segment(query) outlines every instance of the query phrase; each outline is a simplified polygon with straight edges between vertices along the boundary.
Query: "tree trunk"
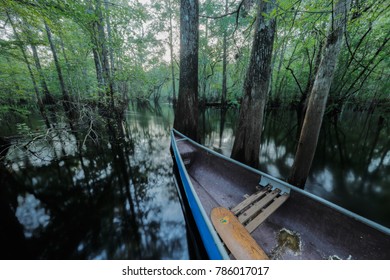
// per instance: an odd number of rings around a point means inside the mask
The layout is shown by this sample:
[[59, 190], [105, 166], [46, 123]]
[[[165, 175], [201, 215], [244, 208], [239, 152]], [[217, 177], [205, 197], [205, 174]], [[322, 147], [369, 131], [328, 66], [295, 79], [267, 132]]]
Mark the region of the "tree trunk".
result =
[[309, 75], [307, 83], [305, 89], [301, 94], [300, 99], [298, 104], [297, 113], [298, 126], [297, 133], [297, 139], [299, 139], [303, 124], [307, 109], [308, 99], [308, 98], [313, 87], [316, 75], [318, 71], [321, 60], [321, 53], [323, 45], [323, 44], [322, 40], [321, 42], [320, 40], [318, 50], [315, 58], [314, 65], [313, 64], [312, 60], [308, 54], [309, 64]]
[[7, 17], [10, 23], [13, 30], [15, 36], [18, 42], [17, 43], [22, 53], [23, 58], [25, 61], [34, 89], [35, 94], [37, 101], [38, 106], [42, 116], [45, 120], [45, 121], [47, 128], [50, 128], [50, 124], [49, 124], [43, 104], [42, 100], [40, 96], [39, 89], [37, 84], [29, 61], [26, 52], [25, 47], [24, 47], [20, 37], [17, 32], [14, 24], [8, 12], [9, 11], [6, 11]]
[[343, 35], [347, 19], [347, 14], [350, 4], [350, 0], [338, 0], [334, 8], [328, 33], [327, 38], [322, 57], [309, 99], [308, 106], [301, 133], [293, 166], [289, 177], [288, 182], [299, 187], [303, 188], [307, 179], [312, 163], [316, 149], [330, 87], [331, 85], [339, 52], [340, 52]]
[[68, 82], [70, 89], [70, 95], [73, 96], [75, 88], [73, 84], [73, 81], [71, 77], [70, 79], [70, 65], [66, 52], [64, 44], [62, 37], [62, 36], [61, 32], [59, 35], [59, 39], [62, 53], [65, 63], [66, 73], [68, 77]]
[[240, 110], [239, 123], [236, 130], [235, 139], [231, 157], [251, 166], [257, 168], [259, 164], [259, 156], [262, 127], [264, 112], [271, 74], [271, 62], [274, 38], [276, 27], [276, 19], [269, 16], [275, 5], [275, 0], [270, 1], [259, 1], [257, 12], [257, 17], [249, 67], [247, 71], [243, 89], [244, 95]]
[[60, 84], [62, 94], [63, 98], [63, 104], [65, 111], [69, 111], [70, 109], [70, 100], [66, 85], [65, 84], [60, 64], [58, 58], [57, 51], [55, 47], [54, 43], [52, 39], [52, 34], [50, 29], [46, 22], [44, 22], [45, 27], [48, 39], [52, 53], [54, 62], [56, 67], [58, 77]]
[[174, 128], [187, 135], [193, 139], [197, 140], [198, 118], [198, 46], [199, 34], [198, 27], [199, 23], [198, 14], [198, 0], [181, 0], [180, 13], [180, 75], [178, 105], [175, 112]]
[[34, 42], [32, 32], [30, 28], [26, 22], [23, 24], [26, 26], [25, 31], [27, 35], [27, 38], [30, 44], [32, 51], [35, 64], [39, 77], [39, 79], [43, 93], [44, 97], [44, 103], [47, 104], [55, 104], [54, 99], [49, 90], [43, 73], [38, 54], [37, 49]]
[[36, 47], [32, 42], [31, 47], [35, 64], [39, 77], [44, 97], [44, 103], [47, 104], [54, 104], [54, 100], [49, 91], [45, 78], [43, 74], [42, 68], [40, 62], [37, 51]]
[[[100, 61], [99, 56], [96, 45], [95, 44], [92, 48], [96, 72], [98, 85], [99, 89], [103, 89], [105, 84], [103, 76], [103, 72]], [[101, 90], [99, 90], [99, 96], [103, 98], [103, 94]]]
[[[223, 60], [222, 85], [221, 104], [223, 106], [225, 106], [227, 94], [227, 72], [226, 74], [227, 66], [227, 26], [224, 27], [223, 40]], [[226, 0], [225, 3], [225, 12], [227, 15], [228, 11], [228, 0]]]
[[98, 47], [99, 53], [102, 69], [105, 85], [105, 89], [106, 95], [111, 97], [111, 101], [113, 106], [113, 93], [114, 93], [110, 70], [109, 60], [106, 37], [104, 29], [104, 17], [102, 11], [102, 5], [101, 0], [96, 0], [96, 12], [97, 16], [96, 25], [98, 37]]
[[110, 74], [112, 87], [114, 92], [117, 90], [117, 87], [114, 81], [115, 71], [115, 62], [114, 57], [113, 42], [112, 37], [111, 24], [109, 15], [108, 10], [109, 12], [108, 4], [109, 4], [108, 0], [104, 0], [104, 3], [107, 14], [106, 19], [107, 30], [108, 44], [108, 48], [110, 63], [110, 69], [111, 73]]
[[208, 31], [209, 29], [208, 24], [208, 20], [206, 17], [205, 28], [205, 36], [204, 41], [205, 39], [205, 44], [204, 49], [202, 53], [202, 60], [201, 58], [202, 63], [201, 80], [201, 87], [202, 103], [205, 104], [207, 103], [207, 98], [206, 94], [207, 90], [207, 82], [208, 78], [207, 71], [207, 60], [208, 40]]
[[173, 43], [173, 11], [171, 6], [171, 2], [169, 0], [169, 25], [170, 23], [169, 30], [169, 39], [170, 59], [171, 68], [172, 84], [172, 102], [175, 107], [176, 104], [176, 93], [175, 74], [174, 58]]

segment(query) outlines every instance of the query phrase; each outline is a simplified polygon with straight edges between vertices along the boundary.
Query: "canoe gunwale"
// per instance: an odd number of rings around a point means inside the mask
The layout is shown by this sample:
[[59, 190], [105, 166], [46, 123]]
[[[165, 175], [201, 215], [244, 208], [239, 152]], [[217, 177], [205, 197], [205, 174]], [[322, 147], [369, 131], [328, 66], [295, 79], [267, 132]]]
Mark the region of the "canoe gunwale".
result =
[[[291, 190], [298, 193], [310, 198], [343, 214], [358, 221], [371, 227], [387, 235], [390, 235], [390, 229], [384, 226], [366, 218], [333, 203], [322, 198], [285, 182], [279, 179], [273, 177], [263, 172], [241, 163], [235, 160], [225, 156], [206, 147], [198, 143], [191, 139], [174, 129], [172, 129], [171, 134], [171, 139], [172, 145], [176, 148], [175, 155], [176, 160], [179, 160], [181, 164], [188, 179], [188, 175], [189, 176], [183, 163], [179, 152], [176, 143], [176, 141], [188, 141], [192, 144], [201, 149], [222, 159], [242, 167], [261, 176], [261, 181], [263, 181], [263, 176], [268, 182], [270, 181], [275, 182], [278, 186], [278, 188], [283, 185], [283, 190], [287, 193], [286, 189]], [[212, 228], [212, 226], [210, 221], [205, 212], [199, 199], [196, 194], [196, 193], [190, 181], [189, 183], [191, 190], [196, 198], [198, 203], [203, 211], [203, 216], [207, 219]], [[175, 140], [175, 135], [180, 136], [182, 139]]]
[[199, 231], [202, 239], [205, 245], [205, 248], [211, 260], [212, 259], [224, 259], [229, 260], [230, 258], [227, 253], [210, 220], [206, 212], [203, 207], [201, 202], [190, 180], [189, 181], [190, 176], [188, 174], [183, 161], [180, 155], [176, 142], [190, 139], [183, 135], [183, 138], [178, 140], [175, 139], [175, 133], [181, 136], [176, 130], [171, 130], [171, 145], [177, 165], [179, 174], [181, 178], [183, 184], [183, 188], [192, 211]]

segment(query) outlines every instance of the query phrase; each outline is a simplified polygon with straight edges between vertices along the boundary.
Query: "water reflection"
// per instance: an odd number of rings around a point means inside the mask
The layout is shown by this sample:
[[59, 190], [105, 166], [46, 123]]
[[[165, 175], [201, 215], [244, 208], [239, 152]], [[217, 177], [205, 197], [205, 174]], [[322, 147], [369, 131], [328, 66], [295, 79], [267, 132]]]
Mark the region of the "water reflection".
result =
[[[33, 142], [29, 136], [10, 149], [0, 177], [4, 193], [1, 205], [10, 209], [2, 211], [2, 215], [8, 214], [8, 221], [1, 222], [7, 229], [8, 233], [2, 233], [0, 242], [10, 244], [0, 255], [4, 258], [78, 259], [175, 259], [188, 258], [187, 245], [183, 235], [185, 227], [172, 176], [172, 163], [169, 152], [169, 134], [172, 118], [171, 109], [161, 110], [159, 116], [147, 109], [133, 109], [128, 111], [125, 119], [93, 117], [93, 123], [80, 121], [73, 124], [72, 130], [63, 122], [56, 123], [55, 128], [47, 130], [44, 125], [37, 128], [45, 132], [35, 136]], [[19, 232], [18, 236], [11, 232]]]
[[[13, 135], [19, 131], [19, 136], [14, 138], [5, 161], [0, 161], [0, 232], [1, 258], [46, 259], [180, 259], [189, 257], [185, 234], [185, 226], [173, 181], [172, 162], [169, 152], [169, 134], [173, 119], [173, 110], [170, 106], [153, 107], [135, 105], [128, 108], [123, 118], [103, 118], [94, 112], [85, 109], [70, 127], [67, 117], [58, 117], [48, 129], [44, 123], [33, 117], [17, 131], [8, 131]], [[346, 110], [338, 120], [326, 118], [321, 132], [318, 148], [306, 189], [375, 221], [390, 227], [390, 127], [381, 115], [357, 113]], [[261, 170], [282, 179], [287, 177], [293, 162], [296, 145], [297, 124], [295, 111], [267, 111], [263, 132], [260, 156]], [[229, 156], [233, 145], [238, 109], [223, 111], [216, 109], [206, 109], [200, 117], [201, 142], [217, 151]]]
[[24, 196], [20, 195], [17, 197], [18, 205], [15, 214], [19, 221], [22, 226], [23, 224], [24, 232], [24, 236], [27, 238], [31, 238], [34, 232], [37, 232], [38, 229], [44, 229], [48, 225], [50, 218], [48, 211], [42, 206], [40, 200], [36, 199], [34, 195], [26, 193]]
[[[306, 185], [306, 190], [332, 201], [354, 212], [390, 227], [390, 137], [390, 128], [384, 117], [380, 113], [376, 114], [346, 111], [338, 119], [325, 118], [311, 172]], [[295, 111], [267, 111], [262, 136], [262, 144], [260, 152], [260, 170], [282, 179], [286, 179], [289, 174], [294, 158], [297, 141], [296, 137], [298, 124]], [[204, 113], [201, 130], [203, 134], [202, 143], [211, 148], [228, 156], [230, 155], [234, 140], [234, 133], [236, 128], [237, 110], [229, 110], [226, 114], [223, 122], [219, 119], [220, 111], [216, 109], [209, 109]]]

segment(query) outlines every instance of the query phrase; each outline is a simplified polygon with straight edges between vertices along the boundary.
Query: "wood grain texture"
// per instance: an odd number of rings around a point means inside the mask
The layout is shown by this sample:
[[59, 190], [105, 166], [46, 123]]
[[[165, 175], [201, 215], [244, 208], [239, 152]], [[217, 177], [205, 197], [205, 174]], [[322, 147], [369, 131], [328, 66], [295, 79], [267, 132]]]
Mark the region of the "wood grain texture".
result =
[[223, 207], [218, 207], [211, 210], [211, 219], [214, 226], [219, 235], [233, 256], [237, 259], [247, 260], [254, 259], [260, 259], [264, 260], [269, 259], [265, 252], [263, 250], [252, 237], [248, 231], [245, 228], [238, 220], [231, 211]]
[[240, 223], [245, 223], [249, 220], [253, 218], [259, 211], [272, 201], [273, 201], [275, 197], [279, 194], [279, 193], [278, 189], [266, 194], [266, 196], [265, 197], [253, 204], [250, 208], [240, 215], [239, 215], [238, 219]]
[[260, 198], [266, 195], [267, 191], [268, 193], [269, 188], [265, 188], [250, 196], [234, 207], [231, 211], [236, 215], [240, 213], [241, 211]]
[[246, 229], [251, 233], [275, 211], [287, 200], [289, 196], [286, 194], [282, 195], [277, 198], [266, 208], [257, 216], [250, 222], [246, 225]]

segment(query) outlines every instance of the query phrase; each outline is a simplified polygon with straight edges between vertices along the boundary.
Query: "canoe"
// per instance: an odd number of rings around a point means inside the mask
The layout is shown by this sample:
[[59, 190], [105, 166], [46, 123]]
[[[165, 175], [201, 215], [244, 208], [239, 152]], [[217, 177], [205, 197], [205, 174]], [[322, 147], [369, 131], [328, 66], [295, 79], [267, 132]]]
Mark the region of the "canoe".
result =
[[174, 176], [187, 226], [187, 236], [191, 258], [200, 259], [249, 259], [263, 255], [255, 253], [262, 249], [268, 259], [301, 259], [305, 260], [316, 259], [390, 259], [390, 229], [354, 213], [328, 201], [255, 169], [220, 154], [199, 144], [173, 129], [171, 133], [171, 152], [174, 164]]

